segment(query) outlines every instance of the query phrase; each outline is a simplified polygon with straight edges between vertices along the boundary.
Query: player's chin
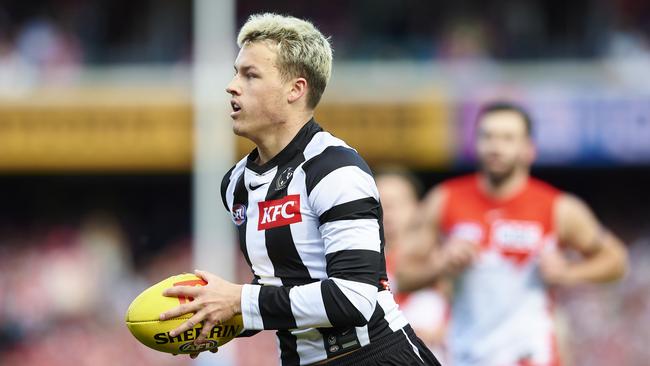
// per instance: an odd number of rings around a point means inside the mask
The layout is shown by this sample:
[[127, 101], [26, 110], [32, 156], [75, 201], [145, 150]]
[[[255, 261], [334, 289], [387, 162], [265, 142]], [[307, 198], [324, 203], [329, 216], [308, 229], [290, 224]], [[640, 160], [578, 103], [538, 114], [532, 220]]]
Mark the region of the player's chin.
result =
[[234, 120], [233, 122], [232, 129], [234, 134], [238, 136], [245, 137], [247, 137], [247, 131], [242, 121], [238, 120]]
[[514, 170], [507, 167], [503, 167], [483, 167], [482, 172], [494, 183], [501, 183], [508, 179], [512, 175]]

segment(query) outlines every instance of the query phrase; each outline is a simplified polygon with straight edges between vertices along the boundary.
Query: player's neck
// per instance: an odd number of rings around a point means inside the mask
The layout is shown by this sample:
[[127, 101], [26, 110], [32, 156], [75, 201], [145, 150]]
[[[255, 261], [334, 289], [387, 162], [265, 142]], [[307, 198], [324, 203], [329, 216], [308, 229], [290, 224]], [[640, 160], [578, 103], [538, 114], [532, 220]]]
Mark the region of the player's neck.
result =
[[293, 139], [304, 125], [314, 116], [310, 115], [302, 115], [296, 117], [285, 123], [280, 124], [272, 131], [267, 133], [255, 142], [259, 155], [256, 163], [260, 165], [264, 164], [281, 152]]
[[527, 183], [530, 176], [528, 171], [523, 169], [514, 172], [510, 177], [499, 182], [494, 181], [484, 174], [480, 174], [480, 186], [489, 197], [500, 200], [511, 198], [522, 190]]

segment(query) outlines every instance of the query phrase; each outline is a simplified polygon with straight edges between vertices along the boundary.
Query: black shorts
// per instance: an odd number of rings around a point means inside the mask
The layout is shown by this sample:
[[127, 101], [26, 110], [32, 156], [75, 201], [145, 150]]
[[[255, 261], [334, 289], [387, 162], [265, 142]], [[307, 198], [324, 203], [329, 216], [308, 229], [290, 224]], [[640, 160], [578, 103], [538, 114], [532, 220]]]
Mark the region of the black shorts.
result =
[[440, 366], [440, 363], [426, 346], [416, 335], [409, 324], [403, 328], [368, 345], [348, 355], [331, 361], [325, 364], [327, 366]]

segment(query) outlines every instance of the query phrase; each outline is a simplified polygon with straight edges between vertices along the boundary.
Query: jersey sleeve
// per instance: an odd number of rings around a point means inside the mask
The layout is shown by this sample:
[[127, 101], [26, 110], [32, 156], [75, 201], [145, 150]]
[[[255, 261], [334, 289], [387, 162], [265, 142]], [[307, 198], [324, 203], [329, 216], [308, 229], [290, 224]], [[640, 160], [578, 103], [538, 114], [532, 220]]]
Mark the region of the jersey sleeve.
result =
[[366, 325], [375, 310], [381, 266], [381, 242], [380, 224], [381, 212], [378, 192], [369, 168], [355, 151], [347, 147], [337, 146], [328, 148], [316, 158], [304, 164], [306, 190], [311, 208], [319, 218], [319, 230], [324, 243], [327, 278], [321, 281], [304, 285], [289, 287], [245, 285], [242, 291], [242, 312], [245, 329], [289, 329], [319, 327], [349, 327]]

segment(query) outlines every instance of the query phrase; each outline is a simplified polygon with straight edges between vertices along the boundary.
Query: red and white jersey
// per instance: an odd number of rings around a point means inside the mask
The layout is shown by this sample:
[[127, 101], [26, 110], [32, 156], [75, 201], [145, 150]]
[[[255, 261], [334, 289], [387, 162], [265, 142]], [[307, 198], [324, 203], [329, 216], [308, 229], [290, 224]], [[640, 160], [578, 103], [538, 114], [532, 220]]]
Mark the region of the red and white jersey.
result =
[[517, 365], [554, 366], [559, 364], [556, 350], [550, 297], [539, 273], [539, 256], [541, 252], [556, 245], [553, 208], [560, 191], [538, 180], [530, 178], [524, 189], [509, 199], [496, 200], [486, 195], [479, 187], [479, 176], [474, 174], [443, 182], [443, 188], [446, 193], [446, 199], [442, 209], [441, 226], [443, 236], [448, 238], [457, 237], [476, 242], [480, 249], [479, 259], [459, 276], [454, 284], [455, 292], [453, 297], [448, 345], [453, 366], [479, 365], [484, 366], [513, 366]]

